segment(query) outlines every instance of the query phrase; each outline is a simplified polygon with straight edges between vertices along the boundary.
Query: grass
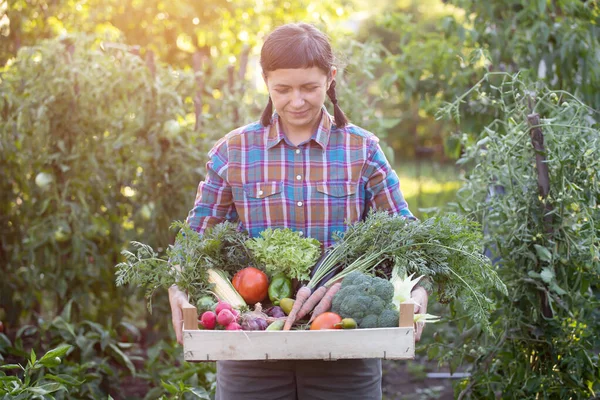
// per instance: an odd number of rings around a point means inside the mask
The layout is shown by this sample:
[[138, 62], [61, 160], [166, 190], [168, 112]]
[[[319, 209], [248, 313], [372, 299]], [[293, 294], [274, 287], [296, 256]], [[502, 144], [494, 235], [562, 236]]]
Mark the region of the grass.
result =
[[460, 169], [452, 164], [443, 164], [431, 162], [421, 162], [412, 161], [408, 162], [397, 163], [394, 168], [399, 177], [402, 192], [413, 214], [419, 218], [423, 218], [427, 214], [427, 210], [433, 208], [439, 208], [444, 210], [449, 202], [455, 201], [457, 190], [462, 186]]

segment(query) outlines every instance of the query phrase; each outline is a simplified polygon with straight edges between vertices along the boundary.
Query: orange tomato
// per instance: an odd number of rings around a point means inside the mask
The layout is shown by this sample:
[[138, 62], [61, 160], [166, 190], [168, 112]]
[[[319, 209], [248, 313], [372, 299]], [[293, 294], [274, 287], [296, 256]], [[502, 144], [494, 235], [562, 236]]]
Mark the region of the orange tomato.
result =
[[247, 304], [254, 304], [263, 300], [267, 297], [269, 283], [267, 275], [263, 272], [253, 267], [247, 267], [237, 272], [232, 279], [232, 283], [234, 287], [245, 301]]
[[341, 329], [341, 324], [336, 326], [335, 325], [340, 323], [343, 319], [338, 314], [331, 312], [326, 312], [322, 314], [315, 318], [311, 325], [310, 330], [336, 329]]

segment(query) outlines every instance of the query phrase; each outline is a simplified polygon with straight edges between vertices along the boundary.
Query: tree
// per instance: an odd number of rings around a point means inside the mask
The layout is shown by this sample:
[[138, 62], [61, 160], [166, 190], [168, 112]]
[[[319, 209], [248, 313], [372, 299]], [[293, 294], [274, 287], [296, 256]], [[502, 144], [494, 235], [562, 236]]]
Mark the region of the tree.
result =
[[[270, 0], [258, 3], [247, 0], [214, 0], [201, 2], [153, 0], [146, 1], [94, 0], [75, 3], [65, 0], [15, 0], [4, 7], [7, 24], [2, 33], [8, 37], [0, 43], [0, 66], [16, 54], [19, 48], [36, 44], [40, 40], [64, 34], [83, 33], [97, 34], [109, 41], [113, 40], [140, 47], [143, 56], [146, 51], [152, 51], [161, 60], [171, 65], [186, 66], [191, 65], [191, 54], [199, 52], [206, 57], [226, 56], [223, 60], [238, 56], [244, 47], [253, 47], [270, 31], [280, 24], [298, 21], [314, 21], [326, 26], [334, 22], [346, 13], [343, 1], [321, 2], [306, 0], [292, 3], [281, 0]], [[226, 69], [227, 65], [217, 67]]]
[[449, 2], [466, 10], [467, 21], [477, 33], [477, 42], [490, 53], [492, 64], [492, 70], [514, 73], [525, 68], [537, 72], [537, 77], [553, 89], [568, 91], [578, 96], [592, 108], [600, 109], [600, 69], [597, 64], [600, 53], [600, 2], [593, 0], [541, 0], [537, 1], [513, 0], [509, 2], [497, 0], [483, 2], [470, 0], [457, 0]]

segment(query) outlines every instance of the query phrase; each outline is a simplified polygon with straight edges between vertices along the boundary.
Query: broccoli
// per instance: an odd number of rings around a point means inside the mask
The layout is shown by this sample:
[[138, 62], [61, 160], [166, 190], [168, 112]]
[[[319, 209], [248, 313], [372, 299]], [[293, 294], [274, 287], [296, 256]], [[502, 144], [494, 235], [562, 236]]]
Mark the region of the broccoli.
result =
[[378, 327], [399, 327], [399, 311], [395, 309], [386, 309], [379, 315], [378, 322]]
[[393, 285], [388, 281], [384, 279], [367, 275], [357, 271], [354, 271], [346, 276], [342, 282], [342, 286], [338, 293], [333, 298], [331, 310], [344, 318], [353, 318], [360, 328], [393, 327], [397, 327], [399, 322], [399, 313], [393, 305], [392, 301], [394, 290]]

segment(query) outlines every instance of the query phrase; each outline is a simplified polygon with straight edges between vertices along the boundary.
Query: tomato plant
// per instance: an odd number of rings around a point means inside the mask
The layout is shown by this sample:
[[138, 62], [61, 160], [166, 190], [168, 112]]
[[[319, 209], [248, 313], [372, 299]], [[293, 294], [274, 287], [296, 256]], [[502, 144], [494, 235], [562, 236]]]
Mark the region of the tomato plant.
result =
[[[458, 194], [458, 207], [461, 212], [479, 220], [485, 228], [485, 242], [488, 255], [494, 260], [499, 275], [508, 287], [510, 302], [496, 295], [496, 317], [493, 337], [481, 333], [479, 327], [466, 324], [460, 317], [464, 310], [456, 309], [456, 322], [462, 334], [453, 341], [441, 341], [455, 344], [450, 351], [446, 345], [434, 346], [429, 355], [440, 357], [455, 367], [462, 363], [472, 363], [471, 376], [460, 385], [461, 397], [490, 398], [500, 394], [504, 398], [589, 398], [600, 390], [600, 367], [597, 350], [600, 346], [600, 244], [598, 237], [600, 225], [600, 113], [567, 92], [549, 90], [543, 83], [530, 80], [526, 74], [490, 73], [477, 85], [443, 110], [447, 116], [459, 116], [464, 104], [486, 98], [486, 103], [495, 110], [496, 118], [474, 139], [463, 133], [464, 154], [458, 163], [470, 167], [463, 187]], [[543, 133], [543, 148], [534, 140], [538, 129]]]

